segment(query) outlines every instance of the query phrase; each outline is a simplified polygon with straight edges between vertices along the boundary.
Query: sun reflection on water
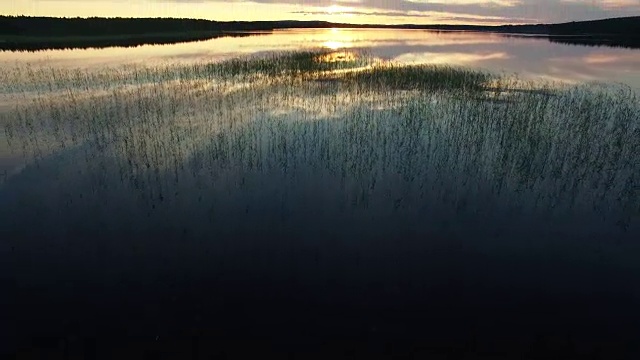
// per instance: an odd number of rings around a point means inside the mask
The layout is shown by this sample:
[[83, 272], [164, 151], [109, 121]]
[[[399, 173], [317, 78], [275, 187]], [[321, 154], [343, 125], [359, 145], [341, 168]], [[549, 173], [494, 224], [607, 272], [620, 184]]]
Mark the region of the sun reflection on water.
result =
[[344, 48], [349, 48], [353, 47], [353, 39], [349, 32], [341, 30], [342, 29], [333, 28], [328, 30], [325, 36], [326, 40], [322, 43], [322, 47], [333, 50], [336, 50]]

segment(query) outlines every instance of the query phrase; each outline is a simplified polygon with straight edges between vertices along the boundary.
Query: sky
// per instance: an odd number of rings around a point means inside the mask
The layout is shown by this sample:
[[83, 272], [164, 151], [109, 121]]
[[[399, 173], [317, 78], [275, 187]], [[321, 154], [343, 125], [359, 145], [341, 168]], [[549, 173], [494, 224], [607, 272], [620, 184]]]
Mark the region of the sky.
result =
[[441, 23], [454, 24], [504, 24], [564, 22], [624, 16], [640, 16], [640, 0], [251, 0], [99, 0], [0, 0], [0, 14], [11, 15], [74, 17], [100, 16], [105, 17], [161, 17], [198, 18], [223, 21], [239, 20], [319, 20], [349, 23], [371, 23], [394, 24], [404, 23], [423, 24]]

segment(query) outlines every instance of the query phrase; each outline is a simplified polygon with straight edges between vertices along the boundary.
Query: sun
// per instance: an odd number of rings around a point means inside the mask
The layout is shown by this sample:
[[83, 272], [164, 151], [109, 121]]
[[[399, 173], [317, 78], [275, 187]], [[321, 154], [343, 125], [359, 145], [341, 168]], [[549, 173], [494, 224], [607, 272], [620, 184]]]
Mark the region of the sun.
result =
[[353, 15], [349, 12], [353, 11], [353, 8], [346, 7], [334, 4], [326, 8], [325, 12], [329, 15], [335, 15], [348, 16]]
[[340, 6], [334, 4], [330, 6], [326, 10], [328, 14], [332, 15], [337, 14], [341, 12], [341, 10]]

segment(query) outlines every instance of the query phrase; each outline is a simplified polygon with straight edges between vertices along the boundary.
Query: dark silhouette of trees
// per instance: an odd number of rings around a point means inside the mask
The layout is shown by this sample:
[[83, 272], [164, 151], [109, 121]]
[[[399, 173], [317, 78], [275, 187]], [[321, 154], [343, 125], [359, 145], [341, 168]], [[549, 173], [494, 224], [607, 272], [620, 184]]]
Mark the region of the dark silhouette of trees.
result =
[[210, 39], [231, 33], [265, 31], [289, 28], [375, 28], [418, 29], [448, 31], [470, 31], [493, 32], [507, 34], [536, 34], [549, 37], [550, 41], [584, 45], [594, 45], [640, 47], [640, 16], [555, 24], [501, 25], [437, 25], [408, 24], [396, 25], [372, 24], [349, 24], [318, 21], [238, 21], [224, 22], [196, 19], [162, 18], [67, 18], [8, 16], [0, 16], [0, 50], [35, 50], [57, 48], [71, 48], [121, 46], [135, 46], [143, 44], [159, 44]]
[[319, 21], [239, 21], [225, 22], [197, 19], [159, 18], [68, 18], [0, 16], [0, 35], [43, 37], [72, 36], [106, 36], [166, 33], [243, 31], [255, 31], [288, 28], [323, 28], [336, 26], [354, 28], [398, 28], [485, 31], [524, 33], [534, 33], [554, 35], [607, 35], [628, 36], [640, 34], [640, 16], [632, 17], [554, 24], [481, 26], [475, 25], [424, 25], [414, 24], [394, 25], [372, 24], [362, 25], [334, 23]]
[[110, 36], [151, 34], [164, 33], [214, 32], [233, 31], [251, 31], [270, 30], [284, 28], [300, 28], [323, 27], [332, 26], [328, 23], [317, 21], [283, 21], [221, 22], [208, 20], [194, 19], [164, 18], [66, 18], [10, 16], [0, 16], [0, 35], [27, 36], [35, 37]]
[[606, 36], [640, 37], [640, 16], [634, 17], [614, 18], [599, 20], [575, 22], [556, 24], [549, 25], [549, 35], [575, 35]]

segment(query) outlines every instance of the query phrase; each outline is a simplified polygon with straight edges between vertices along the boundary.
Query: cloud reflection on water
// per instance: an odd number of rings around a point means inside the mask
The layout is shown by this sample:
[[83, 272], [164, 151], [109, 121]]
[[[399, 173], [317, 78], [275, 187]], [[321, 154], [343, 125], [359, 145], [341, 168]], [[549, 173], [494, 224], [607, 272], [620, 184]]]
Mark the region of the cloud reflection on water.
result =
[[431, 63], [468, 66], [496, 72], [518, 73], [533, 77], [550, 78], [572, 82], [589, 80], [622, 82], [636, 88], [640, 88], [640, 50], [606, 47], [588, 47], [553, 43], [544, 38], [503, 36], [498, 34], [463, 32], [441, 32], [417, 30], [370, 29], [309, 29], [303, 30], [283, 30], [263, 35], [238, 38], [219, 38], [206, 41], [157, 46], [151, 45], [132, 48], [112, 48], [64, 51], [58, 50], [29, 53], [0, 52], [0, 64], [7, 66], [17, 63], [32, 63], [38, 66], [85, 67], [117, 66], [123, 64], [159, 64], [169, 62], [183, 62], [216, 61], [232, 57], [269, 51], [286, 51], [305, 48], [354, 49], [367, 49], [375, 56], [404, 62]]

